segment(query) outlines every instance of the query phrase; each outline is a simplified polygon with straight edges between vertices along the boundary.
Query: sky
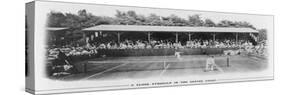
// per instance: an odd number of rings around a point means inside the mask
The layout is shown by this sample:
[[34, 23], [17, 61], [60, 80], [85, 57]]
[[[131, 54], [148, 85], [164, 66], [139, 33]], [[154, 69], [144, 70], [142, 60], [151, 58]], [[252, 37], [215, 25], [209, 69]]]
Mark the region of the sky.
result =
[[138, 7], [118, 6], [107, 5], [91, 4], [71, 3], [65, 3], [57, 2], [53, 3], [43, 2], [48, 7], [50, 7], [49, 11], [53, 11], [65, 13], [73, 13], [78, 14], [76, 13], [80, 10], [85, 9], [90, 13], [97, 16], [105, 16], [114, 17], [116, 13], [116, 10], [123, 11], [127, 11], [132, 10], [141, 15], [148, 16], [152, 13], [153, 13], [160, 16], [168, 16], [172, 14], [173, 14], [186, 19], [191, 15], [198, 14], [204, 19], [208, 18], [212, 20], [216, 23], [217, 23], [222, 20], [241, 21], [246, 21], [250, 23], [255, 27], [258, 29], [265, 29], [272, 28], [273, 24], [273, 16], [267, 15], [255, 15], [251, 14], [233, 13], [214, 12], [204, 11], [191, 10], [187, 10], [179, 9], [181, 10], [176, 9], [150, 8]]

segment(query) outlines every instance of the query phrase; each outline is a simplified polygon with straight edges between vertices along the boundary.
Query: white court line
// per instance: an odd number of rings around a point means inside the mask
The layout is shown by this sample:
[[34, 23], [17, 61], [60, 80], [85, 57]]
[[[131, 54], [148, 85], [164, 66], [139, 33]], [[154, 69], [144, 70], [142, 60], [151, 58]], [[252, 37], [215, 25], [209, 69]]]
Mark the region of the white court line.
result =
[[88, 77], [81, 79], [82, 80], [86, 80], [92, 77], [94, 77], [102, 74], [115, 69], [124, 65], [126, 65], [130, 63], [125, 63], [120, 65], [119, 65], [106, 70], [92, 75]]
[[115, 63], [113, 62], [126, 63], [131, 62], [132, 63], [136, 63], [140, 62], [138, 63], [151, 62], [164, 62], [160, 60], [161, 61], [157, 61], [143, 60], [130, 60], [124, 61], [120, 61], [116, 60], [118, 61], [107, 61], [109, 62], [105, 61], [87, 61], [90, 63], [110, 63], [108, 62]]
[[259, 63], [260, 61], [256, 59], [252, 58], [254, 60], [249, 60], [255, 63]]
[[[163, 60], [134, 60], [120, 61], [116, 60], [118, 61], [108, 61], [110, 62], [114, 62], [125, 63], [129, 62], [134, 63], [138, 63], [153, 62], [160, 62], [158, 63], [163, 62]], [[171, 62], [169, 63], [176, 62], [183, 62], [190, 61], [190, 59], [181, 59], [183, 58], [172, 61], [164, 61], [166, 62]], [[109, 63], [106, 61], [87, 61], [90, 63]], [[202, 60], [200, 59], [192, 59], [195, 60]]]
[[254, 59], [250, 61], [253, 61], [258, 62], [263, 61], [265, 60], [255, 57], [251, 56], [253, 57], [249, 57], [250, 59]]

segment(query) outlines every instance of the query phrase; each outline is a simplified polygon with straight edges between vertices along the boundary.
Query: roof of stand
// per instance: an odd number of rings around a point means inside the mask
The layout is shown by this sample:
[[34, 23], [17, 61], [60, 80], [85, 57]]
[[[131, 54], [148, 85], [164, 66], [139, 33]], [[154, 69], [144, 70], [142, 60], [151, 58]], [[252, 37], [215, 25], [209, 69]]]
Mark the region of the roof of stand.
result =
[[51, 31], [57, 31], [69, 29], [70, 28], [62, 27], [47, 27], [46, 30]]
[[241, 33], [258, 33], [258, 31], [250, 28], [243, 28], [225, 27], [198, 27], [180, 26], [154, 26], [136, 25], [100, 25], [92, 27], [83, 29], [83, 31], [105, 31], [112, 32], [116, 31], [129, 32], [220, 32], [227, 33], [225, 32], [234, 33], [232, 32]]

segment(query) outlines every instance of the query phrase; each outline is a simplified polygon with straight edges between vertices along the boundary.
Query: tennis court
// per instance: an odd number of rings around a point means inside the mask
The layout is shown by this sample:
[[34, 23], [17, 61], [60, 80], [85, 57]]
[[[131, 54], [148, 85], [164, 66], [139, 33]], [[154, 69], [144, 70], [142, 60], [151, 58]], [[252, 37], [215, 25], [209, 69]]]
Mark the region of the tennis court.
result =
[[259, 57], [242, 55], [230, 56], [229, 61], [230, 67], [227, 66], [227, 56], [223, 55], [215, 55], [215, 62], [220, 70], [215, 71], [205, 72], [204, 71], [205, 66], [208, 55], [185, 55], [180, 58], [176, 58], [175, 56], [154, 56], [122, 57], [109, 57], [93, 59], [81, 62], [76, 64], [76, 67], [83, 73], [75, 74], [61, 78], [67, 80], [101, 80], [124, 79], [128, 78], [131, 79], [139, 78], [168, 77], [179, 77], [183, 76], [202, 75], [219, 74], [233, 72], [249, 72], [260, 71], [266, 68], [267, 64], [267, 60]]

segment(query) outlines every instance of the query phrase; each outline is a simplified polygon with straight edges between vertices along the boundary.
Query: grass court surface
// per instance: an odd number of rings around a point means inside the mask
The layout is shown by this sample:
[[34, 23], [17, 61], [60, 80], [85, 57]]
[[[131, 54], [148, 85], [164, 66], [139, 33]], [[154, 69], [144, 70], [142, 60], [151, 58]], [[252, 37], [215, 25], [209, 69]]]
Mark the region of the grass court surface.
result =
[[215, 62], [221, 70], [218, 71], [204, 72], [207, 56], [205, 55], [184, 55], [179, 59], [174, 56], [149, 56], [127, 57], [113, 57], [99, 58], [88, 60], [81, 62], [75, 64], [76, 68], [83, 73], [69, 75], [60, 79], [67, 80], [106, 80], [119, 79], [123, 79], [130, 78], [128, 79], [143, 78], [160, 77], [164, 76], [173, 77], [187, 76], [198, 75], [206, 75], [223, 73], [232, 72], [249, 72], [260, 71], [266, 68], [267, 64], [268, 64], [267, 59], [261, 57], [242, 55], [230, 56], [229, 63], [230, 61], [230, 67], [227, 67], [227, 56], [223, 55], [215, 55]]

